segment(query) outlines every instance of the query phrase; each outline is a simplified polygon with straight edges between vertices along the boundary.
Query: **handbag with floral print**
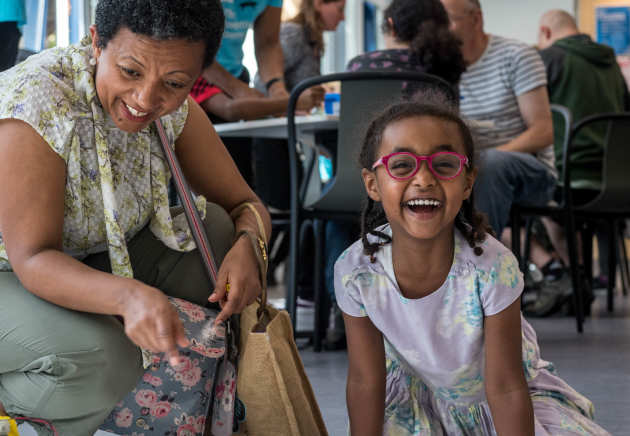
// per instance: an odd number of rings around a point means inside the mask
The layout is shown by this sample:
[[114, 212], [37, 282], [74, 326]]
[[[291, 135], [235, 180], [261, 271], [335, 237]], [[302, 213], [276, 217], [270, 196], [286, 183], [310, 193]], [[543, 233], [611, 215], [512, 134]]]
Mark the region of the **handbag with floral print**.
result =
[[231, 434], [233, 410], [236, 380], [234, 371], [229, 371], [230, 365], [220, 365], [226, 353], [226, 330], [224, 325], [214, 326], [214, 322], [218, 312], [180, 299], [170, 298], [171, 303], [176, 307], [190, 344], [187, 348], [180, 348], [181, 363], [173, 368], [163, 356], [154, 355], [151, 364], [133, 391], [128, 394], [113, 410], [101, 428], [119, 435], [131, 436], [136, 435], [185, 436]]

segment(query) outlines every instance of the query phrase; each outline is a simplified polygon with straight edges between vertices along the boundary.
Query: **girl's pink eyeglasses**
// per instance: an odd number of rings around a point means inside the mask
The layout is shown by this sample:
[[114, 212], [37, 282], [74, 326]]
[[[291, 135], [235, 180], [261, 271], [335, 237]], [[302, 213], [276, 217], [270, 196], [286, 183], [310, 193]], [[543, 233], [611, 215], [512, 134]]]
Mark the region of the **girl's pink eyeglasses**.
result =
[[441, 180], [451, 180], [458, 176], [462, 171], [464, 166], [468, 166], [469, 162], [467, 157], [454, 152], [441, 151], [428, 155], [419, 155], [409, 152], [396, 152], [382, 157], [373, 164], [372, 169], [376, 169], [380, 165], [384, 165], [390, 177], [396, 180], [406, 180], [414, 176], [420, 169], [421, 162], [426, 160], [431, 173]]

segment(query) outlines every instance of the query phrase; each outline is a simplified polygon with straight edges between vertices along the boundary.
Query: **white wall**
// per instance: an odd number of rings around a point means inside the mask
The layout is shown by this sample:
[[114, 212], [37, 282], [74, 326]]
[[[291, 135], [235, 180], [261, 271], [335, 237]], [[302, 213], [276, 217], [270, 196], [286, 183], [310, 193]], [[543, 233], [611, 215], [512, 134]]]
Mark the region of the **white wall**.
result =
[[543, 13], [551, 9], [563, 9], [575, 15], [575, 0], [480, 0], [484, 16], [486, 32], [514, 38], [532, 44], [537, 43], [537, 26], [540, 18]]

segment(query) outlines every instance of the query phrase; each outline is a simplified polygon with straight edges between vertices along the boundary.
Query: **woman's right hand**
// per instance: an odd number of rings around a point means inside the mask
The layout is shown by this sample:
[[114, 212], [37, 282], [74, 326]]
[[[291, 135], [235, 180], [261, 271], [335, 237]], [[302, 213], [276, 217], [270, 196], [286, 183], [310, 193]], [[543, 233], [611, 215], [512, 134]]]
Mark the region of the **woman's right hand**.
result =
[[176, 346], [184, 347], [188, 345], [183, 326], [175, 308], [161, 291], [138, 281], [131, 279], [132, 282], [128, 298], [125, 299], [122, 314], [126, 334], [135, 344], [144, 349], [158, 353], [164, 353], [173, 367], [179, 363], [179, 353]]
[[297, 103], [297, 110], [302, 111], [310, 111], [314, 107], [320, 106], [323, 101], [325, 93], [324, 88], [320, 86], [314, 86], [304, 91], [300, 96]]

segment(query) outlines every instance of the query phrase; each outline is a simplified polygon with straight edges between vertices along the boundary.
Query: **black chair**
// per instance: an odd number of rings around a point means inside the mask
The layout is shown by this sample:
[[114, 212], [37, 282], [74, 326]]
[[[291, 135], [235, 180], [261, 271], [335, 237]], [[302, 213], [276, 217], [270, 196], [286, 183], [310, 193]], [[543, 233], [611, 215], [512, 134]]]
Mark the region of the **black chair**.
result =
[[[298, 263], [299, 235], [305, 221], [312, 221], [315, 239], [314, 289], [315, 305], [315, 318], [313, 336], [314, 350], [320, 352], [328, 306], [326, 293], [323, 289], [324, 221], [333, 219], [358, 221], [363, 200], [365, 196], [363, 184], [356, 159], [366, 129], [373, 116], [389, 105], [406, 97], [410, 98], [430, 92], [445, 96], [452, 102], [458, 102], [458, 93], [443, 79], [428, 74], [395, 72], [355, 72], [325, 75], [300, 82], [292, 91], [288, 107], [288, 144], [290, 168], [290, 243], [288, 269], [289, 277], [287, 293], [287, 307], [295, 327], [296, 316], [297, 282], [298, 268], [303, 267]], [[303, 91], [313, 86], [336, 81], [341, 82], [341, 97], [336, 150], [333, 160], [336, 167], [332, 180], [319, 192], [309, 189], [318, 183], [317, 164], [317, 153], [312, 151], [307, 165], [303, 165], [304, 150], [297, 138], [295, 109], [297, 100]], [[299, 169], [305, 167], [303, 177], [299, 178]], [[298, 154], [298, 148], [303, 152]]]
[[[627, 176], [627, 164], [630, 158], [630, 148], [627, 143], [630, 137], [630, 113], [615, 113], [599, 114], [587, 117], [572, 125], [571, 114], [566, 107], [552, 105], [552, 112], [562, 115], [564, 134], [562, 174], [559, 175], [562, 182], [562, 200], [557, 204], [539, 207], [514, 205], [512, 209], [512, 250], [519, 259], [521, 268], [524, 272], [525, 260], [520, 257], [520, 217], [536, 215], [554, 217], [563, 223], [566, 233], [570, 264], [573, 299], [578, 333], [583, 331], [584, 311], [584, 281], [581, 276], [577, 248], [578, 231], [585, 230], [582, 238], [586, 280], [592, 281], [592, 223], [606, 221], [609, 234], [609, 253], [608, 268], [610, 276], [608, 294], [608, 308], [612, 311], [615, 268], [617, 261], [617, 248], [619, 223], [622, 218], [630, 217], [630, 180]], [[604, 138], [603, 150], [602, 187], [600, 193], [592, 200], [585, 204], [578, 205], [574, 204], [571, 182], [571, 157], [573, 140], [583, 128], [599, 125]], [[627, 271], [627, 262], [621, 272]]]

